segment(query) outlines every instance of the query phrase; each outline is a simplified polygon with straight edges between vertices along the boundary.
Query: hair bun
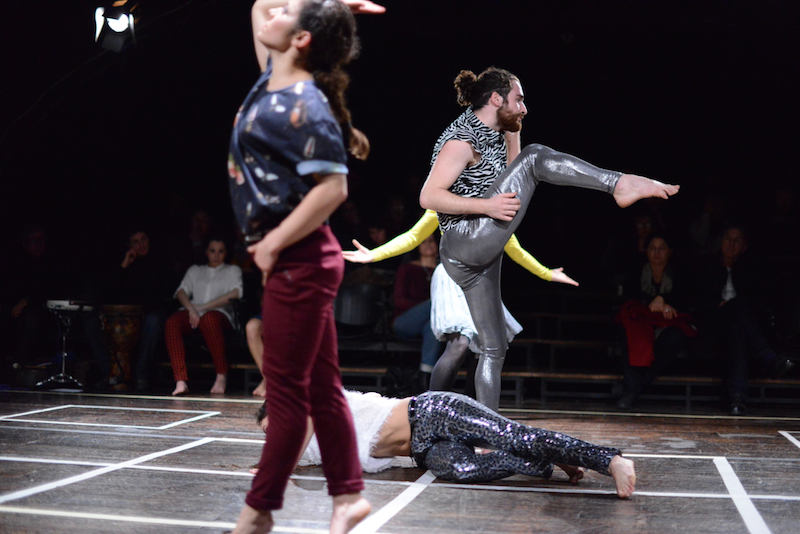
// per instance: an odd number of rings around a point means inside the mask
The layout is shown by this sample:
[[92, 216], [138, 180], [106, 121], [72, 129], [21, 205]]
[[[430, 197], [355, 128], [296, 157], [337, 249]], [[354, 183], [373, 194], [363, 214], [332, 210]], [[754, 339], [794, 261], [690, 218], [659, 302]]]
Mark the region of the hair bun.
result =
[[462, 106], [467, 106], [471, 105], [473, 98], [473, 91], [478, 77], [470, 70], [462, 70], [457, 76], [454, 81], [454, 85], [457, 92], [457, 103]]

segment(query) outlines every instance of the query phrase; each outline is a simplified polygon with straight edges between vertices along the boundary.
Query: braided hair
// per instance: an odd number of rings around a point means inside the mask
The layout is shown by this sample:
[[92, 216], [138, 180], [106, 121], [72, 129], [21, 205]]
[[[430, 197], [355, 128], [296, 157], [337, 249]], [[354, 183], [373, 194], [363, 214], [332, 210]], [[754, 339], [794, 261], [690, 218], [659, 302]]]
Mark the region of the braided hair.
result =
[[350, 9], [340, 0], [304, 0], [298, 18], [298, 28], [307, 31], [311, 34], [311, 46], [301, 59], [302, 66], [313, 75], [315, 83], [327, 97], [333, 114], [342, 127], [344, 137], [352, 154], [360, 159], [366, 159], [369, 152], [369, 142], [364, 134], [352, 127], [350, 112], [347, 107], [344, 93], [349, 84], [349, 75], [341, 68], [357, 57], [361, 45], [356, 34], [356, 22]]

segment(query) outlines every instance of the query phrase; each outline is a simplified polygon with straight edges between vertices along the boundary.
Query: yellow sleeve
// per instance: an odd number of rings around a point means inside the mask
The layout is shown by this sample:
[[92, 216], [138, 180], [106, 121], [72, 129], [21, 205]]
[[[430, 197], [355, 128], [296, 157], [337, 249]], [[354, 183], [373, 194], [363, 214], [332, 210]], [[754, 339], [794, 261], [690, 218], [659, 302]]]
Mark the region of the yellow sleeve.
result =
[[552, 271], [541, 264], [528, 252], [522, 248], [516, 236], [512, 235], [505, 247], [504, 250], [512, 260], [542, 279], [548, 281], [552, 281]]
[[432, 210], [426, 210], [422, 217], [415, 223], [413, 227], [404, 233], [397, 236], [386, 243], [371, 250], [374, 257], [374, 262], [381, 261], [410, 251], [414, 249], [437, 229], [438, 225], [437, 213]]

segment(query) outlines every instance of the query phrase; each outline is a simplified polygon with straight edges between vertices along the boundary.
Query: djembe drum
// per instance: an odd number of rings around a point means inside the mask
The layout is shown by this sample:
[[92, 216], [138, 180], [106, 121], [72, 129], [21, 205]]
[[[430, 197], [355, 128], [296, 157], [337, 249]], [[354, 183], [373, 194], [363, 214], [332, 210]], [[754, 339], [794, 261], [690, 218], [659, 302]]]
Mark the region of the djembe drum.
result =
[[100, 310], [100, 316], [104, 329], [108, 336], [111, 356], [111, 368], [109, 382], [114, 390], [127, 390], [132, 378], [132, 370], [131, 366], [132, 354], [138, 345], [141, 336], [143, 311], [141, 306], [135, 305], [103, 305]]

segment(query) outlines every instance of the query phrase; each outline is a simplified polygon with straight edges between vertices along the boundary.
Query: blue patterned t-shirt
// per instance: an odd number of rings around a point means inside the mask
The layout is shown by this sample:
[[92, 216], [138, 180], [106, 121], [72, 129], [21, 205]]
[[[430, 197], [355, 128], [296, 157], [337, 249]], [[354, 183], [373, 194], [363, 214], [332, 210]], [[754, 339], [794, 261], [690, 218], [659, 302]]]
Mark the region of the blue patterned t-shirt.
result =
[[342, 138], [341, 128], [332, 114], [326, 97], [312, 81], [304, 81], [277, 91], [269, 92], [266, 88], [272, 72], [271, 62], [246, 98], [235, 118], [228, 161], [229, 185], [234, 211], [241, 230], [250, 242], [259, 240], [270, 230], [279, 224], [300, 202], [316, 182], [313, 176], [336, 173], [347, 174], [347, 155]]

